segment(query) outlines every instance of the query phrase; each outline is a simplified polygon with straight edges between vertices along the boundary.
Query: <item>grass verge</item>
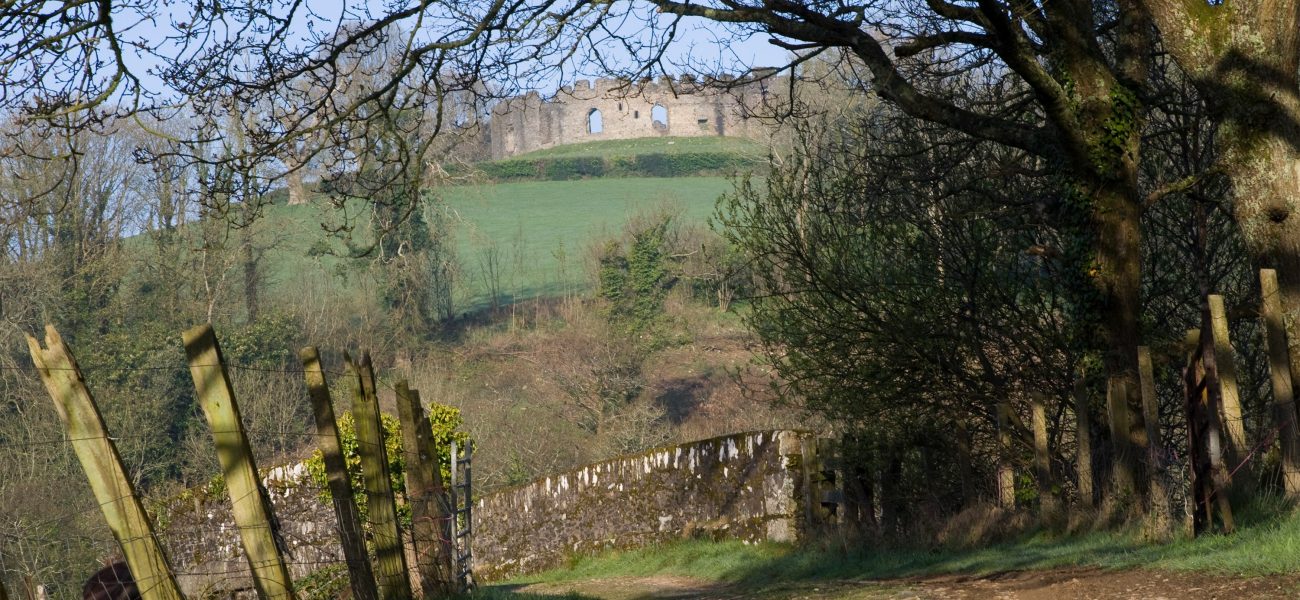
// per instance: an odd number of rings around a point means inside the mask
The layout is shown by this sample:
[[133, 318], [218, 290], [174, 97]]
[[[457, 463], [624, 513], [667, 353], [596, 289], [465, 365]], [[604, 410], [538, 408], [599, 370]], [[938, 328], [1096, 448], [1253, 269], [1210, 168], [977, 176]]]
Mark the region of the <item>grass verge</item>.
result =
[[966, 550], [888, 547], [814, 548], [772, 544], [749, 545], [738, 542], [683, 541], [650, 548], [576, 559], [567, 567], [521, 578], [511, 584], [550, 583], [620, 577], [679, 576], [755, 589], [796, 581], [894, 579], [946, 574], [985, 575], [1009, 571], [1089, 566], [1114, 569], [1143, 568], [1240, 577], [1292, 574], [1300, 570], [1300, 517], [1284, 509], [1261, 515], [1233, 535], [1212, 534], [1162, 544], [1145, 541], [1136, 533], [1123, 531], [1096, 532], [1077, 535], [1063, 535], [1040, 532], [988, 547]]

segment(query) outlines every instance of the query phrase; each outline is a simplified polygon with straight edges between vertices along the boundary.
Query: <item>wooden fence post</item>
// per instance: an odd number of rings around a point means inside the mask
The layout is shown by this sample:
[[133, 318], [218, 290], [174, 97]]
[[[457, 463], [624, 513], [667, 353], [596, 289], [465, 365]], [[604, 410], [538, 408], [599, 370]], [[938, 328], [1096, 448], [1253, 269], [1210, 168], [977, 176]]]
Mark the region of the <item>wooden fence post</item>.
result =
[[1262, 296], [1262, 307], [1261, 314], [1265, 329], [1266, 350], [1268, 354], [1272, 388], [1274, 421], [1280, 439], [1282, 452], [1282, 470], [1285, 495], [1292, 501], [1300, 500], [1300, 430], [1297, 426], [1297, 411], [1294, 399], [1293, 381], [1291, 377], [1288, 342], [1285, 329], [1278, 281], [1276, 271], [1263, 268], [1260, 272]]
[[369, 354], [364, 355], [358, 364], [345, 353], [345, 360], [357, 377], [358, 385], [353, 404], [353, 414], [364, 482], [366, 487], [369, 518], [377, 557], [377, 574], [380, 597], [385, 600], [411, 600], [412, 593], [403, 546], [399, 532], [395, 500], [390, 477], [372, 366]]
[[1204, 373], [1205, 384], [1201, 386], [1204, 405], [1204, 445], [1210, 469], [1205, 496], [1207, 516], [1214, 514], [1208, 503], [1211, 498], [1217, 504], [1225, 532], [1230, 533], [1235, 530], [1235, 520], [1228, 495], [1232, 484], [1232, 474], [1226, 462], [1228, 453], [1225, 449], [1221, 408], [1223, 387], [1218, 382], [1218, 344], [1212, 330], [1206, 331], [1211, 325], [1209, 311], [1204, 316], [1205, 326], [1199, 336], [1200, 360]]
[[[37, 339], [28, 334], [27, 339], [32, 360], [54, 403], [74, 451], [87, 476], [93, 493], [112, 532], [122, 549], [129, 567], [141, 590], [144, 600], [181, 600], [181, 596], [170, 567], [152, 529], [152, 525], [133, 487], [75, 359], [53, 326], [47, 326], [45, 340], [47, 348], [43, 349]], [[0, 588], [0, 600], [5, 593]]]
[[1034, 472], [1039, 498], [1040, 519], [1050, 522], [1055, 520], [1059, 515], [1059, 504], [1054, 491], [1052, 478], [1047, 427], [1045, 399], [1044, 394], [1034, 392], [1031, 396], [1031, 415], [1034, 443]]
[[1219, 413], [1228, 442], [1226, 457], [1228, 462], [1234, 464], [1243, 458], [1248, 450], [1243, 420], [1234, 351], [1230, 341], [1229, 328], [1224, 299], [1222, 295], [1209, 295], [1208, 299], [1218, 379], [1221, 390]]
[[291, 579], [277, 543], [270, 503], [265, 494], [250, 446], [243, 429], [238, 407], [215, 334], [211, 326], [205, 323], [182, 333], [190, 371], [202, 409], [209, 424], [244, 551], [251, 570], [254, 584], [260, 599], [293, 599], [294, 595]]
[[[976, 495], [973, 477], [971, 438], [966, 422], [959, 418], [955, 423], [955, 428], [957, 439], [957, 468], [961, 486], [963, 507], [969, 507], [974, 504]], [[851, 488], [846, 480], [844, 486], [846, 490]], [[845, 472], [847, 477], [849, 469], [846, 465]]]
[[328, 485], [340, 530], [340, 540], [348, 570], [353, 597], [358, 600], [378, 600], [376, 584], [365, 544], [360, 515], [353, 493], [337, 428], [337, 423], [331, 397], [316, 347], [305, 347], [299, 353], [304, 369], [304, 374], [311, 399], [316, 426], [318, 446], [321, 451], [328, 478]]
[[1076, 423], [1076, 465], [1079, 501], [1082, 506], [1089, 507], [1094, 506], [1094, 477], [1092, 459], [1090, 406], [1085, 376], [1081, 372], [1073, 385], [1074, 408]]
[[1113, 479], [1112, 483], [1114, 491], [1135, 490], [1135, 474], [1126, 467], [1129, 463], [1125, 457], [1133, 452], [1130, 437], [1131, 425], [1128, 418], [1127, 399], [1129, 391], [1127, 383], [1119, 377], [1109, 377], [1107, 385], [1107, 403], [1112, 444], [1116, 451], [1116, 455], [1112, 461]]
[[1164, 460], [1153, 364], [1150, 348], [1146, 346], [1139, 346], [1138, 351], [1139, 373], [1143, 406], [1143, 413], [1148, 441], [1148, 466], [1147, 470], [1150, 502], [1156, 526], [1163, 534], [1168, 532], [1170, 525], [1169, 495], [1164, 480], [1161, 464]]
[[1009, 401], [1003, 400], [997, 404], [997, 422], [998, 426], [997, 437], [998, 441], [997, 486], [997, 502], [1000, 509], [1011, 510], [1015, 508], [1014, 471], [1011, 462], [1011, 437], [1010, 426], [1011, 409]]
[[437, 451], [432, 440], [432, 431], [418, 392], [410, 389], [407, 381], [401, 380], [395, 386], [397, 406], [402, 428], [403, 446], [406, 468], [406, 491], [412, 514], [412, 538], [416, 553], [421, 593], [424, 598], [445, 596], [449, 593], [452, 576], [450, 564], [448, 514], [444, 508], [444, 491]]

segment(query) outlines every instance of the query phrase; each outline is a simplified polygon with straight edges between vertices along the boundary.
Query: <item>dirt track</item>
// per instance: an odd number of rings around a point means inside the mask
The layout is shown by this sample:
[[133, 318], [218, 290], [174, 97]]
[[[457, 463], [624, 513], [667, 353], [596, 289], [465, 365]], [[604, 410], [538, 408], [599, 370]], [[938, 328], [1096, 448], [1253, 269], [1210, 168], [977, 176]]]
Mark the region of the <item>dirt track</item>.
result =
[[680, 577], [620, 578], [575, 582], [530, 585], [516, 591], [540, 594], [577, 593], [580, 597], [607, 600], [657, 600], [695, 598], [722, 600], [738, 599], [881, 600], [1086, 600], [1102, 599], [1163, 600], [1236, 600], [1282, 598], [1300, 598], [1300, 576], [1257, 578], [1237, 578], [1143, 570], [1109, 571], [1093, 568], [1074, 568], [1053, 570], [1012, 572], [986, 576], [945, 576], [883, 581], [827, 581], [788, 583], [756, 589], [721, 585]]

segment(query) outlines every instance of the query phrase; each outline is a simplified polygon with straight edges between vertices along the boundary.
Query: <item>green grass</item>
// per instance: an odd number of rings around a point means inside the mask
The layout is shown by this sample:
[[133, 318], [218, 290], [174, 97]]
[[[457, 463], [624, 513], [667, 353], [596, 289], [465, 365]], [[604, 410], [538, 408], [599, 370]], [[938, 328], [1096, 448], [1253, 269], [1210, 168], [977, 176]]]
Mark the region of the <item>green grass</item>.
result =
[[[731, 187], [730, 181], [719, 177], [686, 178], [616, 178], [553, 182], [522, 182], [446, 188], [440, 191], [448, 207], [455, 248], [462, 269], [459, 293], [459, 310], [472, 310], [490, 304], [482, 266], [488, 249], [494, 246], [498, 249], [505, 301], [581, 291], [588, 285], [587, 253], [594, 240], [617, 234], [631, 216], [667, 207], [680, 212], [683, 223], [703, 224], [714, 208], [717, 197]], [[279, 242], [265, 257], [272, 293], [294, 293], [302, 273], [332, 273], [349, 260], [334, 256], [309, 256], [307, 250], [329, 238], [319, 227], [323, 216], [315, 206], [273, 206], [260, 226], [263, 236], [272, 234]], [[339, 279], [332, 287], [345, 292], [359, 293], [360, 284], [352, 277]], [[341, 252], [342, 245], [334, 242], [334, 249]]]
[[798, 548], [789, 545], [691, 541], [577, 559], [567, 567], [521, 578], [513, 584], [565, 582], [605, 578], [672, 575], [756, 588], [796, 581], [882, 579], [944, 574], [984, 575], [1008, 571], [1084, 566], [1120, 569], [1147, 568], [1229, 576], [1258, 576], [1300, 573], [1300, 516], [1281, 511], [1263, 515], [1231, 536], [1214, 534], [1162, 544], [1143, 541], [1137, 534], [1124, 532], [1100, 532], [1071, 536], [1040, 533], [984, 548], [969, 550], [940, 550], [916, 548], [854, 549]]
[[511, 157], [512, 160], [528, 160], [596, 156], [594, 157], [617, 158], [649, 154], [718, 153], [732, 153], [762, 159], [767, 151], [762, 145], [744, 138], [710, 136], [706, 137], [655, 137], [601, 141], [565, 145], [535, 151]]

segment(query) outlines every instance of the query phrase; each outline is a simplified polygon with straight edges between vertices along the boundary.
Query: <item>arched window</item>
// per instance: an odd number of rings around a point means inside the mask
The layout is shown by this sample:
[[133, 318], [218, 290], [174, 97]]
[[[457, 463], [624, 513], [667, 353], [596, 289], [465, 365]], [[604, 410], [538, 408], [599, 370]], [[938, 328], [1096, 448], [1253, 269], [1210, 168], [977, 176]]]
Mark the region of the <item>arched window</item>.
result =
[[588, 113], [587, 120], [587, 129], [589, 134], [598, 134], [603, 132], [603, 122], [602, 115], [599, 109], [592, 108]]
[[652, 107], [651, 114], [652, 127], [658, 127], [667, 128], [668, 124], [668, 110], [662, 105], [657, 104]]

